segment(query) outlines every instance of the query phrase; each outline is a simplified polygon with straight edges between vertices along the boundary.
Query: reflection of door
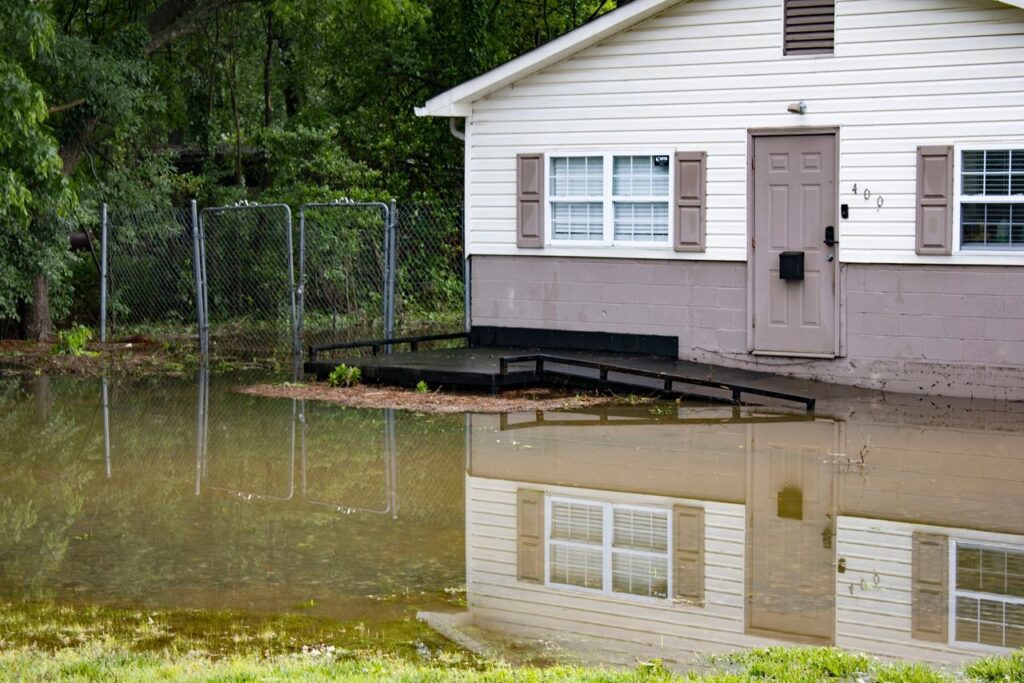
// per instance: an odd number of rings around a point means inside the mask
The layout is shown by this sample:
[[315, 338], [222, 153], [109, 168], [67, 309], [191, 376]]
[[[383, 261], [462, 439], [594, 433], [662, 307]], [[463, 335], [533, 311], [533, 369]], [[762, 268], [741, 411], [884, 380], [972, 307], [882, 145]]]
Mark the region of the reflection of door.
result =
[[751, 479], [747, 503], [749, 538], [748, 629], [784, 638], [831, 643], [834, 623], [834, 554], [833, 467], [830, 454], [837, 451], [838, 424], [828, 420], [803, 423], [752, 426], [749, 470]]
[[[811, 135], [758, 135], [753, 138], [752, 286], [754, 353], [832, 356], [836, 351], [836, 248], [825, 244], [827, 226], [836, 226], [836, 134], [815, 134]], [[803, 256], [803, 278], [784, 280], [780, 278], [780, 256], [781, 252], [800, 252]]]

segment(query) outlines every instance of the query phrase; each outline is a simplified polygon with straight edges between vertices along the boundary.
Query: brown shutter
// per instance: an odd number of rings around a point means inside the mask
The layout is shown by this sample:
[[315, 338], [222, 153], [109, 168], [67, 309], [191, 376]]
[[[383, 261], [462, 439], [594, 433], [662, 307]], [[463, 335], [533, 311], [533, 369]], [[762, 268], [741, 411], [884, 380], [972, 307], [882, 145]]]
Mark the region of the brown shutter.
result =
[[517, 159], [517, 213], [516, 218], [517, 246], [521, 248], [542, 248], [544, 240], [544, 158], [542, 154], [518, 154]]
[[673, 573], [674, 597], [690, 603], [703, 605], [704, 599], [704, 508], [687, 506], [673, 506]]
[[912, 543], [912, 638], [919, 640], [946, 642], [947, 638], [948, 602], [948, 538], [941, 535], [922, 533], [914, 533]]
[[674, 221], [673, 248], [677, 251], [692, 251], [701, 252], [705, 250], [706, 221], [706, 152], [677, 152], [675, 156]]
[[544, 573], [544, 491], [520, 489], [517, 492], [517, 576], [520, 581], [542, 582]]
[[835, 36], [835, 0], [785, 0], [784, 51], [785, 55], [802, 54], [830, 54], [834, 52]]
[[916, 226], [916, 250], [919, 255], [950, 254], [952, 250], [953, 164], [953, 146], [922, 146], [918, 148], [917, 163], [917, 203]]

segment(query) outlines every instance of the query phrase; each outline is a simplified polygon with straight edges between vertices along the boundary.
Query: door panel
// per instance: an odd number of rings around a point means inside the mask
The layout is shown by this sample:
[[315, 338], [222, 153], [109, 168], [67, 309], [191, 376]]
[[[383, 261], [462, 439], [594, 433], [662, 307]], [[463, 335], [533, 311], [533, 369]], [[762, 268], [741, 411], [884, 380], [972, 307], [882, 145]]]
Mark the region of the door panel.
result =
[[[751, 485], [748, 501], [748, 521], [750, 533], [750, 571], [748, 587], [749, 604], [748, 623], [750, 629], [785, 639], [831, 642], [835, 617], [834, 526], [833, 468], [830, 454], [837, 451], [838, 423], [822, 420], [809, 423], [752, 426], [749, 452]], [[788, 494], [799, 502], [787, 506], [782, 503]]]
[[[753, 326], [754, 352], [777, 354], [785, 353], [833, 356], [836, 348], [835, 312], [836, 260], [828, 260], [837, 250], [824, 244], [826, 226], [836, 225], [836, 137], [832, 134], [757, 136], [754, 141], [753, 206]], [[779, 254], [784, 251], [804, 252], [804, 280], [788, 281], [779, 278]]]

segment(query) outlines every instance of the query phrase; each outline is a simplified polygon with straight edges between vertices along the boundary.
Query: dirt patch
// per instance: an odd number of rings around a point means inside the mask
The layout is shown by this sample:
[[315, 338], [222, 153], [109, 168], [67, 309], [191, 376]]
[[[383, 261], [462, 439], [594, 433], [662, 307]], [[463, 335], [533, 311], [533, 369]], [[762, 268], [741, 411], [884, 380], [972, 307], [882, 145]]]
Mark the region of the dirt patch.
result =
[[336, 388], [319, 384], [266, 384], [236, 387], [234, 391], [255, 396], [323, 401], [358, 408], [389, 408], [428, 413], [504, 413], [534, 410], [548, 410], [580, 408], [605, 404], [614, 401], [613, 397], [589, 394], [570, 394], [547, 388], [511, 391], [494, 396], [483, 394], [439, 391], [421, 392], [404, 388], [373, 385], [360, 385], [344, 388]]
[[80, 356], [55, 354], [53, 343], [12, 340], [0, 340], [0, 372], [13, 373], [35, 372], [49, 374], [94, 375], [112, 373], [181, 374], [194, 365], [196, 360], [188, 352], [142, 338], [114, 343], [91, 343], [87, 345], [86, 353]]

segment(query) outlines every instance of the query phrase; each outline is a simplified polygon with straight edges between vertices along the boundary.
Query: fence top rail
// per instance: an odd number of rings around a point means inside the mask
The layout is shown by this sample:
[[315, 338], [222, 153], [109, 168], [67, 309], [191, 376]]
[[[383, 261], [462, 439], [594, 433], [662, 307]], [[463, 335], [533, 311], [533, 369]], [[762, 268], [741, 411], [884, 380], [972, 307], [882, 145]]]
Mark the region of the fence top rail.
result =
[[366, 202], [344, 201], [337, 200], [328, 202], [311, 202], [300, 205], [300, 216], [308, 209], [344, 207], [367, 208], [377, 208], [387, 213], [390, 209], [387, 203], [381, 202]]
[[291, 218], [291, 209], [289, 205], [285, 203], [271, 203], [263, 204], [249, 202], [245, 203], [238, 203], [230, 205], [213, 207], [205, 207], [198, 212], [203, 215], [208, 214], [225, 212], [237, 210], [246, 210], [274, 208], [284, 209], [290, 221]]
[[356, 341], [323, 345], [309, 346], [309, 352], [310, 360], [315, 360], [316, 355], [320, 352], [334, 350], [364, 348], [379, 348], [390, 345], [407, 344], [417, 344], [426, 342], [469, 338], [469, 334], [464, 332], [454, 333], [409, 336]]
[[526, 362], [543, 363], [548, 362], [557, 364], [596, 369], [604, 373], [611, 372], [661, 380], [667, 383], [680, 383], [731, 391], [734, 396], [743, 393], [789, 401], [804, 404], [807, 410], [813, 410], [816, 402], [815, 398], [726, 382], [695, 378], [663, 372], [647, 370], [589, 360], [540, 353], [534, 354], [503, 356], [499, 359], [499, 375], [508, 375], [509, 364]]

